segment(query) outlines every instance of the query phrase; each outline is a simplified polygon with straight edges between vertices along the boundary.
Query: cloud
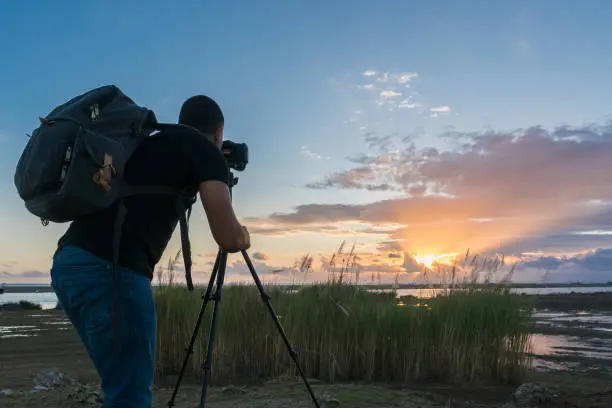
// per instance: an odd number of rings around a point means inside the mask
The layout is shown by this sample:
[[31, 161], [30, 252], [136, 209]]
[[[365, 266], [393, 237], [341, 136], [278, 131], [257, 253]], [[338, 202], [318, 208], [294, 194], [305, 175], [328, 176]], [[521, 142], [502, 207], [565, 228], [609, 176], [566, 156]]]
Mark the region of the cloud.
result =
[[[406, 72], [398, 73], [394, 74], [389, 72], [384, 72], [376, 78], [377, 83], [378, 82], [386, 83], [390, 82], [404, 85], [408, 83], [412, 80], [419, 77], [417, 73], [410, 72]], [[373, 71], [370, 71], [375, 73], [369, 76], [373, 76], [377, 74]]]
[[[295, 282], [303, 282], [308, 279], [312, 280], [315, 275], [318, 275], [313, 279], [319, 280], [324, 276], [320, 273], [304, 272], [300, 272], [297, 259], [295, 265], [289, 266], [279, 266], [271, 265], [263, 261], [253, 260], [253, 265], [258, 276], [262, 281], [271, 280], [288, 283]], [[250, 271], [242, 259], [227, 264], [226, 270], [228, 282], [252, 282]]]
[[402, 267], [406, 272], [420, 272], [420, 271], [424, 270], [423, 265], [419, 264], [416, 260], [414, 256], [411, 255], [406, 252], [404, 252]]
[[304, 156], [309, 158], [310, 159], [314, 160], [329, 159], [329, 157], [323, 157], [322, 155], [315, 153], [310, 150], [308, 146], [304, 145], [300, 147], [300, 153]]
[[541, 269], [556, 269], [564, 263], [562, 259], [557, 257], [549, 256], [544, 256], [546, 257], [541, 257], [534, 260], [528, 261], [522, 263], [522, 267]]
[[17, 276], [27, 278], [49, 277], [49, 273], [37, 271], [26, 271], [18, 274]]
[[367, 82], [357, 84], [356, 87], [367, 91], [377, 91], [378, 97], [369, 101], [388, 110], [393, 110], [399, 107], [403, 109], [420, 107], [420, 104], [412, 100], [416, 95], [416, 93], [403, 97], [400, 101], [399, 97], [403, 96], [412, 81], [419, 77], [417, 73], [411, 72], [403, 72], [395, 73], [387, 72], [379, 73], [374, 70], [367, 70], [361, 74], [362, 78], [366, 78]]
[[15, 281], [19, 281], [19, 279], [27, 279], [36, 278], [49, 277], [49, 272], [43, 272], [32, 270], [28, 270], [30, 271], [25, 271], [17, 273], [10, 272], [6, 271], [0, 271], [0, 277], [5, 277]]
[[[401, 195], [394, 198], [363, 204], [304, 204], [287, 213], [275, 213], [267, 217], [252, 220], [253, 225], [264, 225], [270, 230], [313, 231], [322, 226], [331, 229], [341, 229], [358, 222], [356, 233], [381, 235], [381, 239], [398, 240], [405, 252], [419, 255], [464, 252], [468, 247], [475, 251], [504, 248], [529, 252], [529, 245], [520, 245], [526, 241], [543, 246], [552, 239], [559, 245], [563, 240], [602, 242], [612, 237], [606, 234], [585, 235], [585, 231], [600, 229], [612, 231], [612, 184], [609, 179], [612, 169], [612, 125], [593, 125], [577, 127], [563, 126], [551, 129], [534, 126], [511, 131], [447, 132], [439, 135], [453, 145], [454, 149], [445, 151], [430, 147], [417, 148], [409, 139], [401, 139], [399, 135], [379, 136], [373, 133], [368, 134], [369, 153], [351, 157], [351, 167], [308, 184], [307, 188], [391, 191]], [[386, 231], [369, 229], [363, 225], [394, 226]]]
[[429, 116], [431, 118], [435, 118], [441, 115], [446, 115], [450, 113], [452, 109], [448, 106], [442, 106], [438, 107], [430, 108], [430, 112], [431, 112]]
[[573, 280], [574, 281], [603, 283], [612, 281], [612, 248], [600, 248], [581, 254], [573, 256], [548, 256], [536, 257], [530, 260], [524, 261], [519, 264], [519, 268], [522, 270], [536, 269], [545, 270], [546, 278], [548, 282]]
[[1, 263], [0, 262], [0, 267], [6, 268], [7, 269], [11, 269], [18, 265], [18, 262], [13, 260], [9, 261], [5, 261]]
[[42, 278], [49, 278], [49, 272], [43, 272], [31, 269], [22, 265], [18, 261], [12, 260], [8, 260], [0, 263], [0, 279], [4, 279], [10, 282], [17, 283], [27, 282], [29, 280], [39, 280]]
[[403, 95], [401, 94], [403, 93], [393, 91], [391, 90], [384, 90], [386, 91], [382, 91], [380, 94], [381, 97], [386, 99], [391, 98], [392, 98]]
[[401, 101], [398, 106], [400, 108], [406, 108], [408, 109], [417, 108], [421, 106], [420, 104], [413, 102], [411, 102], [407, 99], [405, 99]]
[[[256, 272], [262, 281], [271, 278], [275, 279], [279, 276], [293, 276], [298, 270], [293, 266], [280, 266], [269, 264], [269, 256], [261, 252], [254, 252], [250, 257]], [[243, 258], [238, 253], [238, 256], [231, 256], [227, 259], [225, 282], [231, 283], [248, 281], [249, 283], [253, 282], [250, 272]], [[208, 283], [214, 262], [212, 259], [204, 262], [194, 262], [192, 270], [192, 278], [194, 282]], [[185, 281], [185, 268], [180, 257], [172, 267], [173, 281], [181, 283]], [[156, 271], [154, 279], [158, 281], [158, 273], [162, 271], [162, 281], [167, 282], [169, 277], [168, 275], [169, 271], [167, 266], [159, 265]]]
[[595, 230], [593, 227], [608, 231], [612, 231], [612, 211], [606, 205], [601, 211], [593, 210], [592, 214], [581, 217], [572, 218], [565, 223], [560, 222], [556, 227], [549, 228], [539, 233], [535, 233], [518, 241], [502, 246], [501, 250], [507, 253], [518, 254], [528, 252], [541, 255], [545, 254], [555, 256], [562, 254], [578, 254], [587, 252], [594, 248], [612, 247], [612, 235]]
[[269, 256], [261, 252], [256, 252], [251, 256], [256, 260], [265, 261], [269, 260]]
[[[376, 105], [390, 111], [397, 109], [414, 108], [420, 108], [424, 105], [417, 100], [419, 93], [411, 90], [413, 82], [421, 77], [415, 72], [379, 72], [375, 70], [365, 70], [358, 78], [358, 83], [351, 85], [368, 93], [377, 91], [367, 103]], [[417, 110], [419, 114], [429, 113], [431, 117], [435, 117], [441, 114], [447, 114], [451, 112], [451, 107], [444, 105]], [[405, 96], [401, 101], [398, 96]]]
[[400, 74], [398, 78], [397, 77], [397, 82], [401, 84], [405, 84], [407, 83], [413, 79], [418, 77], [419, 76], [415, 73], [408, 73], [404, 74]]
[[399, 242], [394, 240], [395, 241], [386, 241], [380, 242], [377, 244], [377, 248], [379, 251], [388, 252], [398, 251], [402, 251], [402, 248]]

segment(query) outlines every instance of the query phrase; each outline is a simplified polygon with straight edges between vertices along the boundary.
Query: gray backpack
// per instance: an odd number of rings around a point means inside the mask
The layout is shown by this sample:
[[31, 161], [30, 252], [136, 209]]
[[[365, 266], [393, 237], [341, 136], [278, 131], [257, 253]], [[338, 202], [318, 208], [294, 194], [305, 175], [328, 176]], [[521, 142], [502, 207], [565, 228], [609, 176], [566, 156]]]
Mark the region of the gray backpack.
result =
[[143, 194], [152, 195], [167, 194], [176, 196], [176, 206], [179, 217], [182, 249], [188, 287], [192, 290], [191, 275], [191, 258], [187, 224], [192, 205], [196, 199], [196, 192], [185, 189], [150, 186], [129, 186], [125, 180], [125, 165], [139, 145], [155, 131], [178, 126], [194, 131], [194, 129], [184, 126], [158, 123], [153, 111], [138, 105], [116, 86], [109, 85], [97, 88], [78, 96], [55, 108], [45, 117], [40, 119], [40, 126], [33, 131], [18, 162], [14, 177], [15, 186], [28, 211], [41, 218], [43, 225], [53, 222], [59, 223], [70, 222], [118, 204], [114, 228], [113, 261], [116, 269], [118, 263], [121, 233], [126, 211], [123, 201], [126, 196]]

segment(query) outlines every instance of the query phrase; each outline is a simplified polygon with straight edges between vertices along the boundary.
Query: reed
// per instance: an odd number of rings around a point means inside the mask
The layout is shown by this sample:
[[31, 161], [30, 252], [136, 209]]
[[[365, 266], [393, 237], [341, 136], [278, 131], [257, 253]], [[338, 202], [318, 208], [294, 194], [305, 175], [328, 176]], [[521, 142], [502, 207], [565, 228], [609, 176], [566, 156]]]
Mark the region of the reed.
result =
[[[429, 380], [459, 382], [518, 382], [528, 365], [530, 307], [521, 296], [511, 294], [503, 282], [476, 289], [474, 276], [458, 282], [456, 269], [449, 272], [448, 289], [430, 300], [411, 297], [399, 299], [394, 292], [371, 292], [347, 278], [353, 263], [336, 256], [332, 260], [343, 265], [340, 269], [332, 266], [329, 281], [306, 286], [296, 285], [292, 291], [277, 285], [267, 285], [266, 289], [307, 376], [329, 382], [342, 381], [360, 381], [405, 383], [417, 380]], [[254, 285], [227, 285], [223, 290], [213, 356], [212, 382], [219, 383], [297, 375], [294, 365], [266, 307]], [[179, 372], [200, 307], [203, 287], [190, 292], [175, 283], [171, 261], [166, 278], [159, 274], [160, 286], [156, 288], [155, 299], [158, 321], [156, 376], [161, 377]], [[212, 303], [208, 306], [188, 369], [189, 375], [202, 375], [201, 364], [205, 357]], [[354, 258], [352, 249], [349, 258]]]

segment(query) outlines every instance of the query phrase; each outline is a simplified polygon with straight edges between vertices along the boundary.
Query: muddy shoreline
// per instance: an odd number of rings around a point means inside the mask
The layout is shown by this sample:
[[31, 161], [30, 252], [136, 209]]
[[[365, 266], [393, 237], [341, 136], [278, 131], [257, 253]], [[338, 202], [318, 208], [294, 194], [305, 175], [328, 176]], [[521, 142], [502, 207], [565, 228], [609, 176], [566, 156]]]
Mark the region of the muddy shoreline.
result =
[[[16, 336], [0, 338], [0, 391], [11, 389], [11, 395], [5, 396], [0, 392], [0, 406], [11, 408], [34, 406], [59, 407], [77, 407], [88, 406], [74, 396], [84, 391], [70, 388], [30, 393], [34, 385], [33, 378], [38, 373], [54, 369], [84, 384], [89, 391], [97, 389], [97, 379], [93, 368], [74, 330], [67, 322], [61, 310], [44, 310], [40, 311], [12, 311], [0, 312], [0, 322], [5, 327], [21, 326], [36, 331], [12, 332]], [[341, 406], [357, 408], [372, 407], [468, 407], [493, 408], [511, 400], [518, 384], [485, 384], [475, 385], [430, 383], [426, 382], [404, 385], [382, 384], [328, 384], [313, 380], [313, 387], [318, 396], [327, 401], [339, 401]], [[585, 371], [577, 368], [569, 370], [530, 371], [524, 381], [538, 384], [553, 390], [557, 399], [551, 407], [601, 408], [612, 406], [612, 394], [609, 389], [611, 376], [605, 372]], [[299, 379], [284, 379], [246, 383], [238, 382], [232, 386], [211, 386], [210, 404], [219, 407], [246, 406], [254, 407], [312, 407], [305, 389]], [[186, 376], [177, 401], [177, 406], [195, 406], [199, 395], [201, 381]], [[174, 385], [175, 377], [156, 379], [156, 407], [165, 407]], [[593, 363], [592, 359], [570, 357], [563, 361]], [[558, 362], [560, 357], [556, 356], [551, 359]]]
[[[592, 294], [528, 295], [538, 309], [533, 322], [533, 333], [553, 339], [562, 338], [579, 339], [579, 343], [555, 344], [549, 347], [554, 353], [547, 355], [534, 354], [534, 366], [525, 379], [554, 389], [559, 401], [545, 407], [612, 407], [610, 360], [599, 355], [597, 350], [605, 350], [612, 334], [605, 329], [612, 329], [612, 304], [612, 293], [590, 293]], [[97, 384], [95, 372], [74, 331], [61, 310], [0, 311], [0, 362], [0, 390], [27, 391], [33, 388], [33, 376], [40, 371], [55, 369], [85, 384]], [[325, 395], [338, 400], [343, 405], [357, 408], [369, 406], [402, 407], [464, 407], [467, 401], [478, 401], [478, 407], [498, 407], [511, 399], [518, 384], [506, 385], [484, 384], [466, 388], [460, 385], [426, 383], [395, 386], [388, 384], [328, 384], [316, 383], [314, 387], [318, 395]], [[302, 383], [294, 379], [276, 381], [253, 384], [238, 384], [231, 388], [217, 386], [211, 388], [211, 403], [219, 407], [240, 406], [248, 402], [253, 407], [312, 407]], [[25, 406], [76, 407], [84, 404], [67, 399], [67, 391], [58, 390], [41, 393], [6, 396], [0, 395], [0, 406], [9, 408]], [[191, 406], [198, 396], [200, 383], [194, 379], [186, 378], [176, 406]], [[156, 381], [156, 407], [166, 406], [175, 378], [163, 378]], [[419, 401], [419, 405], [410, 405], [409, 401]]]

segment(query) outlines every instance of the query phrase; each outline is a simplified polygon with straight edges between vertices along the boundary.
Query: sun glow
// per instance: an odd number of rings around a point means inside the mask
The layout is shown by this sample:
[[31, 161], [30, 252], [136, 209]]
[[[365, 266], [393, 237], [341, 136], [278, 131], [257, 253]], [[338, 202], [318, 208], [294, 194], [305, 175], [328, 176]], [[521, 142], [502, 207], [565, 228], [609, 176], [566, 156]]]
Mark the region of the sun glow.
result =
[[431, 268], [436, 261], [438, 257], [437, 256], [432, 254], [427, 255], [418, 256], [416, 254], [414, 257], [417, 262], [429, 268]]
[[413, 255], [416, 262], [423, 265], [428, 268], [432, 268], [436, 264], [449, 264], [452, 258], [458, 254], [447, 254], [437, 255], [433, 254], [419, 255]]

